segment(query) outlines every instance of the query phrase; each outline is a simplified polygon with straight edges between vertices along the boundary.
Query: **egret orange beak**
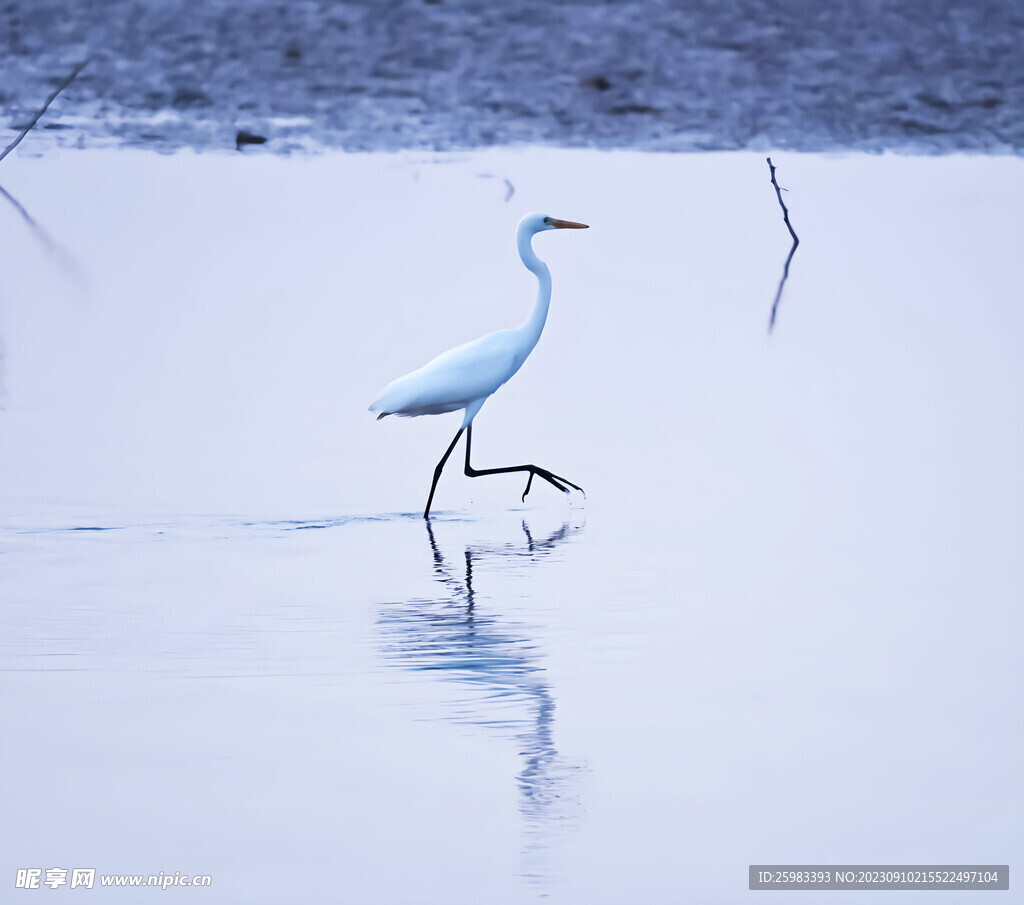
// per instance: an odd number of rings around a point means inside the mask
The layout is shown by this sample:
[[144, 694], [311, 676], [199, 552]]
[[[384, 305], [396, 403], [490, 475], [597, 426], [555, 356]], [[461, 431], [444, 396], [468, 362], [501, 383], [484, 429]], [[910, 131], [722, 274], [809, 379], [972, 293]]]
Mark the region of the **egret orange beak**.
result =
[[590, 227], [587, 224], [571, 221], [555, 219], [551, 219], [551, 224], [556, 228], [585, 229]]

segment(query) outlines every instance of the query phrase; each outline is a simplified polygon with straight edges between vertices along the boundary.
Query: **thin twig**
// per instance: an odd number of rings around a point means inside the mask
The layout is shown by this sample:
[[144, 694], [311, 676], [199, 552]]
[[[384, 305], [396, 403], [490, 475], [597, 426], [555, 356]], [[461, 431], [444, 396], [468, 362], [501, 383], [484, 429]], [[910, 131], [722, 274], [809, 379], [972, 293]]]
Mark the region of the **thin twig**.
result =
[[31, 216], [24, 206], [4, 188], [0, 185], [0, 196], [8, 200], [30, 228], [46, 252], [70, 276], [78, 280], [82, 280], [82, 270], [72, 253], [53, 238], [45, 228]]
[[6, 148], [0, 155], [1, 162], [22, 140], [35, 125], [53, 101], [77, 76], [90, 60], [86, 60], [76, 65], [71, 73], [46, 100], [41, 108], [19, 135]]
[[47, 232], [10, 193], [0, 186], [0, 194], [4, 197], [12, 204], [48, 251], [54, 251], [56, 248], [56, 244], [52, 238]]
[[[44, 228], [28, 212], [24, 206], [0, 185], [0, 195], [8, 200], [32, 230], [46, 250], [71, 271], [77, 273], [78, 269], [71, 255], [54, 240]], [[51, 94], [29, 123], [24, 127], [19, 135], [0, 154], [0, 162], [15, 148], [35, 125], [58, 95], [71, 83], [88, 63], [90, 59], [86, 60], [76, 65], [70, 74]]]
[[[48, 233], [9, 192], [0, 185], [0, 194], [12, 204], [32, 230], [48, 253], [56, 257], [71, 270], [77, 270], [70, 255], [54, 241]], [[0, 154], [0, 161], [9, 155], [35, 125], [58, 95], [74, 80], [90, 60], [86, 60], [76, 65], [70, 74], [50, 95], [36, 114], [20, 133]], [[6, 393], [2, 381], [3, 374], [4, 354], [1, 336], [0, 339], [0, 400]]]
[[799, 244], [799, 239], [790, 222], [788, 210], [782, 199], [782, 191], [775, 178], [775, 168], [769, 156], [766, 160], [770, 168], [771, 182], [775, 189], [779, 203], [782, 209], [786, 226], [793, 240], [792, 246], [785, 262], [784, 268], [772, 306], [769, 325], [769, 333], [773, 329], [776, 318], [777, 309], [785, 283], [788, 277], [790, 263]]

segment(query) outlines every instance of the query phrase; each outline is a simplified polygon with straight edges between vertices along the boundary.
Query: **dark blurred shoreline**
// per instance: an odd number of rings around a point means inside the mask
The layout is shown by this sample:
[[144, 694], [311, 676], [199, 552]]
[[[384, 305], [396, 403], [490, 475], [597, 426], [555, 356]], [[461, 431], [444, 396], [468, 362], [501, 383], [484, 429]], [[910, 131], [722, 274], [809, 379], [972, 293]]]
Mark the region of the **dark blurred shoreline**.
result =
[[991, 0], [960, 4], [871, 2], [833, 4], [731, 0], [724, 2], [482, 2], [478, 0], [390, 0], [383, 2], [175, 0], [19, 0], [0, 7], [0, 103], [6, 144], [78, 60], [91, 62], [40, 122], [31, 148], [125, 146], [159, 150], [233, 148], [239, 128], [268, 137], [268, 152], [328, 147], [350, 150], [456, 150], [515, 144], [681, 151], [786, 148], [791, 150], [1020, 153], [1024, 150], [1024, 4]]

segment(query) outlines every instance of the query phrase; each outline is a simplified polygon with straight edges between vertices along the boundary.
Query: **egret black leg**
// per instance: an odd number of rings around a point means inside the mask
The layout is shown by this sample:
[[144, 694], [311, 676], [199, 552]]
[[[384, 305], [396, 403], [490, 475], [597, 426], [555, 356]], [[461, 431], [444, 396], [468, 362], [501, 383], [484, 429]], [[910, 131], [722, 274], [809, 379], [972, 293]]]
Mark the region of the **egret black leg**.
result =
[[424, 512], [424, 518], [429, 520], [429, 514], [432, 501], [438, 481], [444, 466], [459, 440], [465, 429], [460, 429], [457, 433], [443, 456], [435, 468], [432, 484]]
[[522, 472], [528, 472], [529, 476], [526, 488], [522, 496], [523, 501], [530, 490], [534, 475], [541, 477], [558, 489], [568, 494], [570, 487], [584, 493], [582, 488], [570, 481], [543, 468], [531, 464], [487, 469], [474, 469], [470, 462], [472, 431], [471, 424], [466, 428], [467, 436], [465, 466], [464, 473], [470, 477], [476, 477], [496, 474]]

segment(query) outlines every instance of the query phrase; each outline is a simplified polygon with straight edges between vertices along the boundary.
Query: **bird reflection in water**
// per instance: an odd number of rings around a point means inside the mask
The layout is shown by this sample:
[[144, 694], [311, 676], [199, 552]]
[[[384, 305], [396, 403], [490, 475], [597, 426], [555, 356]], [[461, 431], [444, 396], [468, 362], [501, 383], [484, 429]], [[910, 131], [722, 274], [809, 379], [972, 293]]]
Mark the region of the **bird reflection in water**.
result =
[[430, 519], [425, 521], [433, 564], [433, 578], [447, 590], [444, 597], [389, 604], [378, 620], [385, 637], [384, 656], [405, 669], [434, 671], [438, 676], [474, 689], [477, 693], [459, 702], [451, 720], [505, 734], [516, 743], [523, 767], [516, 777], [524, 835], [522, 875], [529, 880], [542, 883], [551, 875], [547, 857], [555, 832], [573, 824], [580, 808], [573, 779], [582, 766], [565, 760], [556, 749], [554, 738], [555, 699], [528, 626], [502, 617], [483, 602], [492, 599], [479, 594], [475, 582], [482, 572], [528, 570], [584, 528], [566, 523], [545, 537], [536, 537], [525, 520], [521, 523], [522, 541], [494, 545], [466, 545], [455, 563], [448, 561], [437, 541]]

